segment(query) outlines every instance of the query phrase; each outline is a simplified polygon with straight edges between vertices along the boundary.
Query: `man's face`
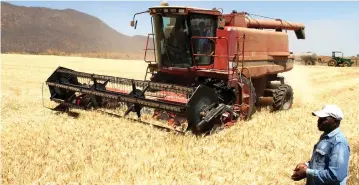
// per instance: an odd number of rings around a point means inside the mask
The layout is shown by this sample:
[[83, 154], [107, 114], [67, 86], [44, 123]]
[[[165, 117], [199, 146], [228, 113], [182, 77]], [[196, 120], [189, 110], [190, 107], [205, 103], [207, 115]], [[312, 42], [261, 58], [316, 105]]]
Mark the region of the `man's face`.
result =
[[337, 125], [337, 124], [334, 118], [329, 116], [329, 117], [318, 118], [318, 123], [317, 121], [318, 125], [317, 126], [320, 131], [328, 132], [334, 129]]

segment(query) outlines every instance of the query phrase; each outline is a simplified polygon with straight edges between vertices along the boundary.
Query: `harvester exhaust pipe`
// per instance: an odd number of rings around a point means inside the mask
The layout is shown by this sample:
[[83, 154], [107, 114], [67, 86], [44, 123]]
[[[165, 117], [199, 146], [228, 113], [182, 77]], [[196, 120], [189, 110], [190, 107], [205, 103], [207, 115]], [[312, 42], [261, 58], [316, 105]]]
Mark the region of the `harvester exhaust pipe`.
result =
[[165, 1], [162, 1], [160, 4], [160, 6], [169, 6], [169, 3]]

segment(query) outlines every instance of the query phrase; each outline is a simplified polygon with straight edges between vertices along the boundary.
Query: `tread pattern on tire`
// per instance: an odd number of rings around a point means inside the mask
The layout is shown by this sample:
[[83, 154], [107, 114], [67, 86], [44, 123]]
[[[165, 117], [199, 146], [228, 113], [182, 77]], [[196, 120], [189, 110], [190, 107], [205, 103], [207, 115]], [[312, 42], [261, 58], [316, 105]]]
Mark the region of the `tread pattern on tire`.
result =
[[286, 84], [281, 84], [283, 85], [279, 85], [277, 89], [273, 92], [273, 106], [272, 106], [274, 111], [281, 110], [282, 110], [283, 106], [285, 102], [284, 101], [286, 94], [289, 91], [291, 94], [291, 101], [293, 101], [293, 91], [292, 87]]
[[[328, 66], [337, 66], [337, 61], [333, 59], [331, 59], [327, 62], [328, 64]], [[332, 61], [334, 61], [334, 65], [330, 65], [331, 60]]]

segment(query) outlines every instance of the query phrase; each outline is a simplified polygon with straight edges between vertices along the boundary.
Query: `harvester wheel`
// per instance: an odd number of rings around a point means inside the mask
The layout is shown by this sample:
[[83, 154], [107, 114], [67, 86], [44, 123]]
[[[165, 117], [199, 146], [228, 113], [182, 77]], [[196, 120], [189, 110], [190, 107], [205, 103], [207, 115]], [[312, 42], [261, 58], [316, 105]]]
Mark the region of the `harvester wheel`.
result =
[[336, 66], [337, 65], [337, 61], [333, 59], [332, 59], [328, 61], [328, 66]]
[[307, 65], [315, 65], [315, 61], [309, 60], [304, 63]]
[[292, 87], [286, 84], [281, 84], [283, 85], [279, 85], [277, 89], [274, 91], [273, 96], [273, 109], [274, 111], [281, 110], [286, 110], [290, 109], [293, 103], [293, 91]]

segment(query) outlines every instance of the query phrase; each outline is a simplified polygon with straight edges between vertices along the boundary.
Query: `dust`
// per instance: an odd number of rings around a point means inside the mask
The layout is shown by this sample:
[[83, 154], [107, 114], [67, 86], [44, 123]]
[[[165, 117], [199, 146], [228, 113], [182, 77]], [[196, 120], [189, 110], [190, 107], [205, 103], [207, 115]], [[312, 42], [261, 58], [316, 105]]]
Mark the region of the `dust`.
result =
[[312, 84], [311, 81], [310, 74], [310, 70], [305, 66], [296, 65], [291, 71], [282, 74], [285, 78], [285, 83], [286, 83], [292, 86], [294, 93], [294, 99], [293, 106], [296, 107], [304, 105], [311, 102], [313, 103], [316, 99], [314, 92], [315, 92], [315, 84]]

